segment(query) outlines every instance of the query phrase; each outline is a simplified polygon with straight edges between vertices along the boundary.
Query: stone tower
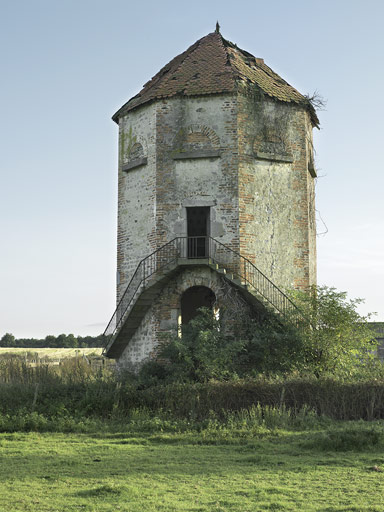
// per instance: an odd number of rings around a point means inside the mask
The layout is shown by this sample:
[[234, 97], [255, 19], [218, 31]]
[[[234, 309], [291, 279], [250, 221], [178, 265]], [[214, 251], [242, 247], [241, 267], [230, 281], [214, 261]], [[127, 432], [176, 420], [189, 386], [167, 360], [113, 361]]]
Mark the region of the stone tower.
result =
[[112, 119], [119, 125], [117, 308], [106, 331], [111, 337], [105, 350], [106, 356], [117, 358], [121, 364], [136, 364], [151, 356], [165, 333], [176, 329], [195, 315], [201, 305], [220, 307], [220, 290], [224, 281], [251, 302], [267, 303], [283, 315], [292, 307], [282, 291], [293, 288], [304, 289], [316, 282], [316, 266], [314, 180], [316, 176], [313, 160], [312, 129], [318, 125], [318, 118], [310, 102], [266, 65], [262, 58], [256, 58], [225, 39], [217, 31], [202, 38], [166, 65], [132, 98], [116, 112]]

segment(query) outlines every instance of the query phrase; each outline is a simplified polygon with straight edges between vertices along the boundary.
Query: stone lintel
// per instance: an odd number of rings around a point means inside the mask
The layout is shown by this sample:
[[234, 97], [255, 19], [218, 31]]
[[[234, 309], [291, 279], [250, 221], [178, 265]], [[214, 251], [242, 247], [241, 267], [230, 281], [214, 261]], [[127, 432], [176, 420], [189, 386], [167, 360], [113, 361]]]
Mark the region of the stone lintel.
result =
[[137, 167], [142, 166], [147, 164], [147, 157], [141, 157], [143, 158], [139, 158], [132, 160], [129, 162], [122, 165], [122, 171], [128, 171]]
[[293, 158], [291, 155], [287, 154], [280, 154], [270, 153], [260, 152], [256, 152], [255, 154], [256, 158], [264, 160], [269, 160], [281, 162], [286, 162], [290, 163], [293, 162]]
[[182, 202], [182, 206], [185, 207], [207, 207], [216, 206], [217, 202], [217, 200], [211, 196], [195, 196], [197, 197], [192, 197], [184, 199]]
[[181, 152], [177, 153], [173, 155], [173, 159], [176, 160], [190, 159], [213, 158], [218, 158], [221, 156], [221, 152], [218, 150], [195, 150], [197, 151]]

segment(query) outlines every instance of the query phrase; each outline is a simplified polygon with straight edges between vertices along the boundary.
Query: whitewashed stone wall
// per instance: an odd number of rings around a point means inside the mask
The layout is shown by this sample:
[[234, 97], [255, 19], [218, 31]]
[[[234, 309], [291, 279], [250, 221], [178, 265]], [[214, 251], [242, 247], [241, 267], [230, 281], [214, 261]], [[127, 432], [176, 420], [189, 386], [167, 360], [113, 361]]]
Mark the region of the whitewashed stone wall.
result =
[[[117, 298], [121, 296], [140, 260], [174, 237], [187, 235], [187, 207], [210, 206], [210, 235], [248, 258], [280, 288], [305, 288], [316, 282], [316, 264], [314, 182], [312, 132], [308, 112], [302, 107], [240, 94], [159, 100], [152, 104], [141, 106], [120, 119], [119, 209], [118, 218], [118, 275]], [[172, 282], [167, 284], [144, 318], [120, 359], [120, 365], [137, 364], [154, 354], [165, 334], [177, 329], [181, 294], [190, 286], [208, 286], [216, 293], [220, 284], [220, 276], [209, 268], [197, 267], [181, 272]]]

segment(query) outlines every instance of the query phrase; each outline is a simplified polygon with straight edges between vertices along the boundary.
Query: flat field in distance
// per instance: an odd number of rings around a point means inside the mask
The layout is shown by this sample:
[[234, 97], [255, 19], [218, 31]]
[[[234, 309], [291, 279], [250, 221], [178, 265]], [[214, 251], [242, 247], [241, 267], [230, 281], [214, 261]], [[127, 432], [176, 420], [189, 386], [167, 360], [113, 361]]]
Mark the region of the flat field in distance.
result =
[[253, 439], [215, 441], [196, 433], [100, 433], [96, 434], [30, 433], [0, 433], [0, 451], [2, 461], [0, 467], [0, 510], [16, 512], [69, 512], [73, 511], [99, 512], [110, 511], [143, 512], [217, 511], [224, 512], [294, 511], [312, 512], [384, 511], [384, 473], [379, 470], [384, 464], [384, 453], [376, 448], [365, 451], [330, 452], [314, 448], [315, 435], [310, 432], [283, 432]]
[[37, 354], [39, 358], [58, 359], [76, 357], [76, 355], [85, 355], [87, 356], [93, 354], [97, 355], [101, 355], [103, 348], [28, 348], [0, 347], [0, 356], [5, 353], [13, 353], [17, 355], [30, 354]]

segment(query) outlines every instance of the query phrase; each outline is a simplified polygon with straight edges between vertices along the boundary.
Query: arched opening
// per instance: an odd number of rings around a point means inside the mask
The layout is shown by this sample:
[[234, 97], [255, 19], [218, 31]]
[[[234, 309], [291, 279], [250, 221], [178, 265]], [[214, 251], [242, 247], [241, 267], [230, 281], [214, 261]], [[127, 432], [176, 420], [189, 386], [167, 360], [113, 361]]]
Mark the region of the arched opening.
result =
[[193, 286], [184, 292], [181, 298], [181, 321], [182, 325], [186, 325], [194, 318], [198, 315], [198, 308], [205, 307], [213, 310], [214, 304], [216, 300], [216, 297], [214, 293], [210, 288], [203, 286]]

